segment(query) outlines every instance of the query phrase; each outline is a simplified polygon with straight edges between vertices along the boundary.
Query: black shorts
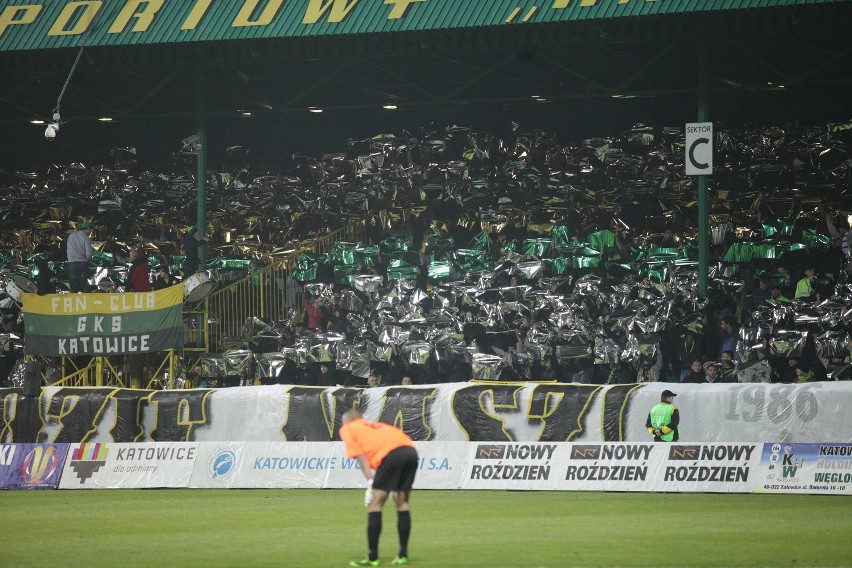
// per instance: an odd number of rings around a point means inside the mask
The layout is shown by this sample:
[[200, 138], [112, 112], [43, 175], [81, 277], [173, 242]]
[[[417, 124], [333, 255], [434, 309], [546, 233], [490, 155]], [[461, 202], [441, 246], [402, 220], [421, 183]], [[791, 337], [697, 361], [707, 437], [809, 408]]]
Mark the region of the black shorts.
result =
[[397, 491], [411, 491], [418, 466], [418, 456], [415, 448], [408, 446], [402, 446], [392, 451], [385, 457], [375, 473], [372, 487], [386, 492]]

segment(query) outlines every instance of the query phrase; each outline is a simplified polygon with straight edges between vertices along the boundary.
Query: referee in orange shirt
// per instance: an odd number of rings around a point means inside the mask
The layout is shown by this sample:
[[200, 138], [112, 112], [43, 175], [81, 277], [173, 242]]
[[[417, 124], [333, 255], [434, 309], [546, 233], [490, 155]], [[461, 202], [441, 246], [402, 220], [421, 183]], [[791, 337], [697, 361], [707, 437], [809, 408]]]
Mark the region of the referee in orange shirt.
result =
[[339, 432], [349, 458], [357, 458], [360, 467], [367, 480], [368, 487], [365, 494], [365, 504], [368, 509], [368, 557], [362, 560], [349, 562], [351, 566], [379, 566], [378, 545], [382, 527], [382, 509], [391, 491], [398, 516], [397, 524], [400, 547], [398, 555], [390, 564], [404, 565], [409, 563], [407, 548], [411, 527], [409, 499], [418, 465], [418, 457], [412, 439], [398, 428], [382, 422], [374, 423], [364, 420], [356, 409], [351, 409], [343, 414], [341, 427]]

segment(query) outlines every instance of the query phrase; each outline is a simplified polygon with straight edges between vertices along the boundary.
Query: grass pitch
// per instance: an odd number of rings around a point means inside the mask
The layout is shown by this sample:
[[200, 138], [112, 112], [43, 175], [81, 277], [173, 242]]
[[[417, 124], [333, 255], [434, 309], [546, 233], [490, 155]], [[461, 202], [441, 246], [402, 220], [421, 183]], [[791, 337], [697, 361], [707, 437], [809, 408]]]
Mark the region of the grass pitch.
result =
[[[412, 567], [438, 567], [695, 566], [852, 566], [852, 500], [843, 496], [675, 494], [467, 491], [415, 491], [412, 500], [412, 535], [409, 549]], [[46, 566], [243, 567], [253, 566], [344, 567], [350, 559], [362, 559], [366, 549], [366, 515], [360, 490], [107, 490], [99, 491], [3, 491], [0, 496], [0, 567]], [[380, 556], [386, 566], [397, 553], [396, 516], [389, 503], [385, 510]]]

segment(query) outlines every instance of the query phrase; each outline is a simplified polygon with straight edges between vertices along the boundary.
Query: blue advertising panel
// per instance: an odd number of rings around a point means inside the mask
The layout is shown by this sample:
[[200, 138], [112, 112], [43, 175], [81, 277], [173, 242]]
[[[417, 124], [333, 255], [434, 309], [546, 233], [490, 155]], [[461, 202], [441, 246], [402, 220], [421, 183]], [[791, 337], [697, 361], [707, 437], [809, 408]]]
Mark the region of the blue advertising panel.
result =
[[43, 444], [21, 443], [19, 444], [0, 444], [0, 489], [54, 489], [58, 487], [61, 474], [68, 450], [68, 444]]

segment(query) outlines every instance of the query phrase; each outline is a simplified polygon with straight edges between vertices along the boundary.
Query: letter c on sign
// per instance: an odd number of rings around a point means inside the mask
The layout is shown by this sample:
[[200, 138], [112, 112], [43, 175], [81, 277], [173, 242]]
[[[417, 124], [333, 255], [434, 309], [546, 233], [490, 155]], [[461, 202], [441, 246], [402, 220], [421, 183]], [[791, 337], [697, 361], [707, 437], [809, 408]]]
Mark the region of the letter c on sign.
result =
[[704, 144], [708, 144], [710, 142], [709, 138], [703, 138], [703, 137], [695, 140], [692, 144], [689, 149], [689, 159], [693, 166], [699, 169], [709, 169], [709, 164], [705, 163], [701, 163], [697, 162], [695, 158], [694, 153], [698, 145]]

